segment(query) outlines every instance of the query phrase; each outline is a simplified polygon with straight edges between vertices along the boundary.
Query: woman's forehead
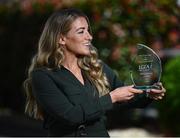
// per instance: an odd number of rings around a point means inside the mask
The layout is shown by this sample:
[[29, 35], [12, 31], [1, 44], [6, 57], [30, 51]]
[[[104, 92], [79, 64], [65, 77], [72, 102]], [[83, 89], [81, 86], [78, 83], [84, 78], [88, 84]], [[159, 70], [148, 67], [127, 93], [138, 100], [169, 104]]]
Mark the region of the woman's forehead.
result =
[[74, 30], [84, 27], [84, 28], [88, 28], [88, 26], [89, 26], [87, 21], [85, 17], [79, 17], [77, 18], [73, 21], [71, 25], [71, 29], [75, 29]]

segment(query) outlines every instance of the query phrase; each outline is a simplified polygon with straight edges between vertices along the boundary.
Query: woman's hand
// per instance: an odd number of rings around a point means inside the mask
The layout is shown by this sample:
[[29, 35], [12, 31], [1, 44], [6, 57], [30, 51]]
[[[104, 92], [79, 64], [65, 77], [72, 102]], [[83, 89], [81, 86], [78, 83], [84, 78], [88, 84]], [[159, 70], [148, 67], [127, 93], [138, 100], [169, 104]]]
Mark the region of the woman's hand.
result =
[[130, 85], [132, 86], [126, 86], [117, 88], [114, 90], [110, 92], [111, 100], [112, 98], [112, 103], [126, 101], [132, 99], [134, 96], [134, 94], [139, 94], [144, 92], [141, 90], [139, 90], [132, 87], [135, 85]]
[[162, 85], [162, 83], [159, 83], [156, 85], [160, 86], [161, 89], [160, 90], [158, 89], [152, 89], [147, 92], [148, 93], [148, 97], [155, 100], [160, 100], [164, 97], [166, 90]]

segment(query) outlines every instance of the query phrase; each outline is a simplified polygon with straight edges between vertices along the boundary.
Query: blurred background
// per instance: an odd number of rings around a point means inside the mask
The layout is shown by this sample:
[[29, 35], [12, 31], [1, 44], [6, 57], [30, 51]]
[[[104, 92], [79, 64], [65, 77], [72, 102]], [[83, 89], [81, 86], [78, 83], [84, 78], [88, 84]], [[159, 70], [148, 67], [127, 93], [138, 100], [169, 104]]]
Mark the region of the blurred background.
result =
[[0, 92], [0, 136], [46, 136], [47, 132], [42, 129], [42, 122], [30, 118], [24, 114], [25, 95], [22, 86], [23, 81], [26, 79], [28, 66], [32, 57], [35, 53], [37, 49], [37, 44], [41, 33], [47, 18], [51, 15], [53, 11], [63, 8], [73, 7], [78, 8], [84, 11], [90, 19], [92, 29], [94, 36], [93, 44], [99, 51], [99, 57], [109, 65], [119, 75], [120, 79], [125, 81], [125, 83], [129, 84], [129, 72], [128, 68], [137, 43], [141, 43], [145, 44], [156, 51], [162, 60], [163, 71], [161, 80], [167, 90], [165, 98], [159, 102], [155, 102], [144, 109], [137, 109], [125, 111], [114, 110], [107, 123], [107, 126], [111, 136], [180, 136], [180, 87], [179, 83], [180, 73], [180, 0], [93, 0], [0, 0], [0, 61], [1, 59], [0, 70], [1, 83]]

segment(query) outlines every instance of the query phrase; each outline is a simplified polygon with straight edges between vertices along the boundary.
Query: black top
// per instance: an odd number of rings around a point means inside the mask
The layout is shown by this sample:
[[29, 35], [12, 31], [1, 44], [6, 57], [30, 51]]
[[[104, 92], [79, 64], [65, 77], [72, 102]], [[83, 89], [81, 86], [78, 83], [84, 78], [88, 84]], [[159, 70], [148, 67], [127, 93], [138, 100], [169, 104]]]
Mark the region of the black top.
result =
[[[32, 85], [33, 93], [37, 100], [44, 113], [44, 127], [48, 129], [50, 137], [51, 136], [109, 136], [106, 129], [105, 124], [105, 112], [111, 109], [115, 106], [119, 108], [127, 108], [144, 107], [152, 101], [148, 98], [146, 98], [145, 94], [141, 94], [136, 96], [131, 100], [127, 102], [112, 104], [111, 98], [109, 94], [99, 97], [97, 90], [93, 84], [88, 79], [83, 71], [82, 72], [84, 80], [84, 85], [68, 70], [62, 66], [63, 67], [52, 70], [48, 70], [44, 68], [36, 69], [32, 74]], [[124, 86], [123, 84], [117, 77], [113, 71], [105, 64], [103, 64], [103, 71], [106, 75], [109, 81], [111, 87], [111, 91], [118, 87]]]

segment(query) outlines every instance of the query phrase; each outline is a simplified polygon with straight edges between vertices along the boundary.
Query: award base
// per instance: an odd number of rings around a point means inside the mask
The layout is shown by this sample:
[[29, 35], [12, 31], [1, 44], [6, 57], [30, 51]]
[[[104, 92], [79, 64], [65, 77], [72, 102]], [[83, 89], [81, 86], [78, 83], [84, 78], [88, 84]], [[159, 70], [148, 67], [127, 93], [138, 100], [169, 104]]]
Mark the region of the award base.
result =
[[145, 91], [152, 89], [159, 89], [160, 91], [161, 87], [162, 86], [157, 85], [153, 85], [151, 86], [134, 86], [135, 89], [139, 89]]

